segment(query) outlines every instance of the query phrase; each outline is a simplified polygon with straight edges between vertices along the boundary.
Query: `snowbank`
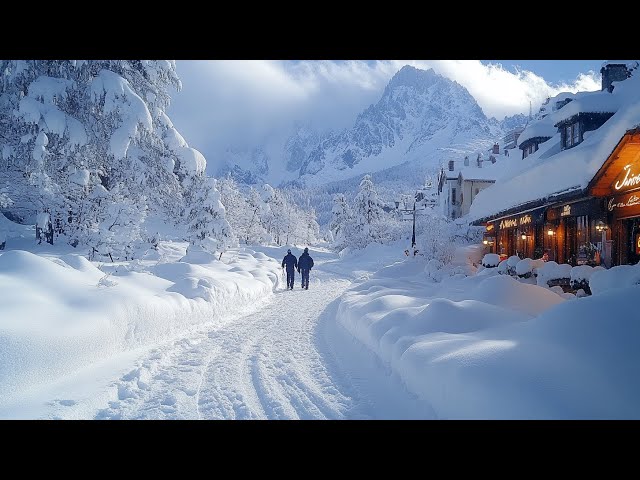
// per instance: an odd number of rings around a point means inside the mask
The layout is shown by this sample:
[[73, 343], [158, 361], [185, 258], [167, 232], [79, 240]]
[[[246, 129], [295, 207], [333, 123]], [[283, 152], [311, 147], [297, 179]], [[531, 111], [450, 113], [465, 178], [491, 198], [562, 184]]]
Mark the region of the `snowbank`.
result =
[[[461, 419], [617, 419], [640, 418], [640, 351], [636, 348], [640, 337], [640, 324], [632, 313], [640, 288], [640, 266], [626, 267], [621, 277], [615, 270], [593, 272], [590, 283], [596, 285], [593, 296], [577, 299], [572, 295], [558, 295], [549, 289], [521, 282], [511, 277], [497, 274], [496, 269], [485, 269], [478, 275], [463, 278], [451, 277], [437, 284], [426, 279], [424, 274], [411, 276], [399, 264], [354, 287], [345, 294], [338, 308], [337, 319], [347, 330], [374, 352], [402, 379], [408, 388], [433, 408], [438, 418]], [[539, 270], [553, 277], [566, 274], [563, 268], [549, 263]]]
[[2, 295], [0, 306], [0, 403], [16, 398], [25, 390], [68, 374], [89, 364], [123, 352], [163, 341], [192, 327], [212, 322], [222, 324], [229, 313], [241, 310], [269, 295], [280, 282], [280, 262], [248, 249], [228, 251], [222, 261], [202, 259], [196, 265], [179, 260], [181, 255], [166, 263], [138, 259], [134, 269], [123, 263], [99, 265], [75, 254], [46, 258], [25, 251], [11, 250], [0, 254], [0, 291]]
[[[640, 284], [640, 263], [636, 265], [622, 265], [613, 267], [608, 270], [598, 270], [593, 272], [589, 279], [589, 284], [592, 294], [598, 294], [610, 290], [615, 290]], [[629, 312], [637, 309], [630, 309]]]

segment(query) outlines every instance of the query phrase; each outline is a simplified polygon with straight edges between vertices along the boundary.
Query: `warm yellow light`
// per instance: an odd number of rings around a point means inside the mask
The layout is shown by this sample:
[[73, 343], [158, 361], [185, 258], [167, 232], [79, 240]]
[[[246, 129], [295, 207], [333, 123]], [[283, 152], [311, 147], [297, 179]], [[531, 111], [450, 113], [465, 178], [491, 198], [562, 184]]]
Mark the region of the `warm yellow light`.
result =
[[521, 236], [522, 240], [526, 240], [527, 237], [526, 234], [522, 234]]
[[552, 236], [554, 234], [553, 230], [549, 229], [548, 232], [547, 232], [549, 236]]
[[483, 244], [487, 245], [488, 243], [488, 241], [487, 240], [483, 240]]

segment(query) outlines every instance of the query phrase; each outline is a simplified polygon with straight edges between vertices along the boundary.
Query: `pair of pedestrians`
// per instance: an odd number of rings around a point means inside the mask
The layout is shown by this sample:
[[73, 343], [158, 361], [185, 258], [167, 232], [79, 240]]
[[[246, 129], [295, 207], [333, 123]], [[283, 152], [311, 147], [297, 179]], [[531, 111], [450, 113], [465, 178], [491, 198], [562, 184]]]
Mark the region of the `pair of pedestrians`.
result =
[[314, 264], [312, 257], [308, 254], [308, 248], [305, 248], [303, 253], [298, 260], [292, 253], [290, 249], [288, 251], [282, 262], [282, 268], [286, 267], [287, 279], [287, 289], [293, 290], [295, 272], [296, 268], [299, 274], [300, 272], [302, 276], [302, 282], [301, 287], [304, 289], [308, 289], [309, 283], [309, 274]]

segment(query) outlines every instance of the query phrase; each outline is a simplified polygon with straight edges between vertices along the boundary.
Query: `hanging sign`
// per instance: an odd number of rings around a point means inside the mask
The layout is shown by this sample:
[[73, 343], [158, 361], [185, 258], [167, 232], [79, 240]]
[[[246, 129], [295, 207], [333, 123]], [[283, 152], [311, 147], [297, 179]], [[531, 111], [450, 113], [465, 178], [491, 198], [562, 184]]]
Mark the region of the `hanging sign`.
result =
[[571, 215], [571, 205], [566, 205], [561, 209], [560, 216], [562, 217]]
[[492, 232], [494, 230], [495, 226], [494, 224], [487, 224], [486, 227], [486, 232]]

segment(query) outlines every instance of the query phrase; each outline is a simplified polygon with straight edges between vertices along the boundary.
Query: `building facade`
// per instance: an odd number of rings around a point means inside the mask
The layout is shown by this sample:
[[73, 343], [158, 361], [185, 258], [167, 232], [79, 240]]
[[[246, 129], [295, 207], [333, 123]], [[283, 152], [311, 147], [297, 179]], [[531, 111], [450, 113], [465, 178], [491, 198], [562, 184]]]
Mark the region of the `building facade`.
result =
[[[486, 225], [485, 243], [493, 253], [535, 259], [545, 256], [559, 263], [610, 267], [614, 265], [635, 264], [640, 261], [640, 94], [631, 85], [616, 98], [608, 97], [614, 90], [603, 75], [603, 88], [590, 97], [574, 100], [570, 114], [556, 113], [562, 120], [553, 122], [558, 129], [554, 137], [555, 145], [546, 147], [547, 152], [560, 151], [554, 155], [545, 157], [556, 161], [541, 162], [503, 185], [493, 194], [493, 198], [515, 191], [514, 187], [543, 179], [546, 172], [555, 192], [544, 194], [544, 187], [510, 200], [517, 205], [472, 222], [477, 225]], [[604, 131], [583, 149], [584, 132]], [[616, 78], [630, 78], [618, 72]], [[640, 78], [634, 78], [635, 85], [640, 86]], [[486, 207], [492, 208], [488, 200], [483, 199]], [[535, 151], [534, 162], [540, 157]]]

